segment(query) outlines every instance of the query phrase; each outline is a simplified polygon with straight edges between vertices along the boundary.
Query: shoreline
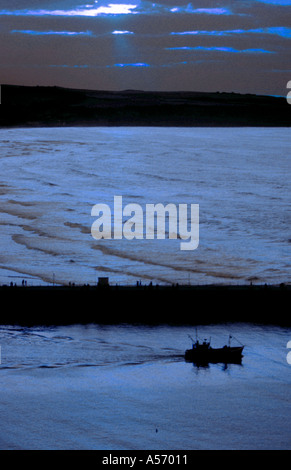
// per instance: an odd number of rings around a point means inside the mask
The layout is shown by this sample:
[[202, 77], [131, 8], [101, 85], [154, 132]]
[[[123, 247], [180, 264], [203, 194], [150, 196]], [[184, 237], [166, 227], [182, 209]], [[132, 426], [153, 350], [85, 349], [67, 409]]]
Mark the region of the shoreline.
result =
[[230, 129], [243, 128], [271, 128], [269, 129], [284, 128], [289, 129], [291, 125], [252, 125], [231, 124], [223, 125], [189, 125], [185, 124], [177, 125], [165, 125], [157, 123], [158, 124], [137, 124], [131, 123], [133, 124], [91, 124], [87, 125], [83, 124], [69, 125], [26, 125], [4, 126], [0, 126], [0, 130], [37, 129], [58, 129], [75, 128], [79, 129], [86, 128], [141, 128], [171, 128], [175, 129], [184, 128], [226, 128]]
[[0, 324], [26, 326], [51, 326], [75, 324], [93, 324], [110, 325], [114, 324], [155, 325], [190, 325], [232, 323], [254, 323], [291, 327], [291, 319], [286, 306], [290, 304], [291, 290], [291, 285], [283, 284], [278, 286], [272, 285], [177, 285], [169, 286], [151, 285], [123, 286], [115, 285], [100, 286], [96, 285], [70, 286], [0, 286], [0, 294], [2, 302], [2, 310]]

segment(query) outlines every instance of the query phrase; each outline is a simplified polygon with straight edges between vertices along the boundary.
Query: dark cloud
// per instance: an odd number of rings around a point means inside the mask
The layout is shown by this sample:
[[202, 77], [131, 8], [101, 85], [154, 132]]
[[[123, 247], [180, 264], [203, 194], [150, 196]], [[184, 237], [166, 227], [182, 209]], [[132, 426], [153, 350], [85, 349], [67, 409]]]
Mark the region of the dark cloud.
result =
[[123, 3], [117, 0], [92, 2], [83, 2], [76, 0], [51, 1], [39, 0], [3, 0], [0, 9], [1, 26], [0, 33], [1, 46], [0, 53], [1, 83], [54, 85], [83, 88], [108, 89], [137, 88], [163, 90], [233, 91], [268, 94], [285, 94], [286, 84], [290, 79], [290, 49], [291, 33], [290, 22], [291, 0], [239, 1], [231, 0], [201, 0], [185, 3], [174, 0], [161, 0], [157, 3], [137, 0]]

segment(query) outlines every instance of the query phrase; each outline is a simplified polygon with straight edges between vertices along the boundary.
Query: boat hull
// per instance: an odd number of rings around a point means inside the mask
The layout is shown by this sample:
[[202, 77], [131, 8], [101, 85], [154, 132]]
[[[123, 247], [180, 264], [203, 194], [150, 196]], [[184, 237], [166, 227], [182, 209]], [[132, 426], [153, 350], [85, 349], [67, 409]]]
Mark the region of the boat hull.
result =
[[242, 354], [243, 350], [243, 347], [229, 347], [225, 347], [216, 349], [210, 348], [204, 350], [199, 348], [193, 348], [185, 351], [185, 360], [190, 362], [199, 363], [229, 363], [240, 364], [243, 356]]

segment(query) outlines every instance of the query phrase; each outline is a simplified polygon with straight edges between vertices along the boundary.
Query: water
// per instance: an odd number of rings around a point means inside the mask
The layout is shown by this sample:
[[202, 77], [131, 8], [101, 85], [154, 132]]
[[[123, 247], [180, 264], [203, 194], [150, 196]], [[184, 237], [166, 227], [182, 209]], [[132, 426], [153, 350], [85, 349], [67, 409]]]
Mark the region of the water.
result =
[[11, 449], [167, 450], [224, 449], [290, 449], [291, 387], [291, 368], [286, 359], [286, 344], [291, 338], [291, 329], [244, 324], [206, 325], [198, 329], [198, 336], [210, 338], [213, 347], [219, 347], [227, 341], [229, 332], [234, 336], [233, 345], [240, 341], [246, 345], [242, 365], [211, 364], [207, 367], [198, 367], [183, 360], [184, 349], [192, 346], [187, 334], [196, 335], [187, 327], [152, 327], [123, 325], [111, 326], [88, 325], [80, 326], [24, 328], [8, 326], [0, 326], [0, 342], [2, 349], [0, 410], [1, 414], [0, 449]]
[[[164, 284], [176, 282], [197, 284], [224, 283], [277, 283], [290, 281], [290, 128], [242, 128], [236, 129], [196, 128], [192, 129], [170, 128], [63, 128], [59, 129], [0, 129], [0, 283], [19, 283], [25, 278], [29, 284], [65, 284], [69, 282], [94, 284], [99, 276], [108, 276], [111, 283], [134, 284], [138, 281]], [[91, 208], [98, 203], [105, 203], [112, 207], [114, 195], [122, 195], [124, 204], [137, 203], [144, 208], [146, 203], [200, 204], [200, 242], [197, 250], [185, 252], [180, 251], [180, 240], [94, 240], [91, 235]]]

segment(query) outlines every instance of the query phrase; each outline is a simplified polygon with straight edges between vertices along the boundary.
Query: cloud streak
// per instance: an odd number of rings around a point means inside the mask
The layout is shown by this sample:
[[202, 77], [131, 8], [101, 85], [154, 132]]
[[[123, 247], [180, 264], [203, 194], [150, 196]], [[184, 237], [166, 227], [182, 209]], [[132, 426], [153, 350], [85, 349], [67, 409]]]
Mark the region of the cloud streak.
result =
[[0, 16], [36, 16], [40, 17], [45, 16], [77, 17], [94, 17], [102, 15], [121, 15], [132, 14], [137, 7], [137, 5], [129, 4], [109, 4], [106, 6], [102, 6], [95, 8], [78, 8], [71, 10], [47, 10], [43, 9], [37, 10], [0, 10]]
[[68, 37], [75, 36], [88, 36], [92, 37], [94, 36], [92, 32], [90, 31], [83, 32], [63, 31], [45, 31], [25, 30], [13, 30], [12, 29], [11, 34], [21, 34], [37, 36], [54, 36], [52, 35], [61, 36], [70, 36]]
[[[196, 30], [190, 31], [172, 32], [161, 34], [155, 33], [151, 36], [155, 37], [184, 36], [199, 36], [222, 37], [243, 36], [248, 34], [265, 35], [272, 35], [288, 39], [291, 39], [291, 28], [283, 27], [269, 27], [267, 28], [246, 29], [226, 30]], [[92, 31], [56, 31], [52, 30], [48, 31], [28, 30], [11, 30], [11, 34], [41, 35], [46, 36], [56, 35], [65, 36], [88, 36], [94, 38], [100, 37], [102, 34], [96, 34]], [[111, 32], [103, 35], [110, 34], [118, 36], [121, 35], [145, 37], [151, 37], [150, 33], [142, 34], [126, 30], [115, 30]]]
[[199, 30], [179, 32], [171, 32], [170, 34], [174, 36], [217, 36], [230, 36], [250, 34], [263, 34], [274, 35], [286, 38], [291, 38], [291, 28], [283, 27], [269, 27], [265, 28], [247, 29], [224, 30], [218, 31], [220, 30], [212, 30], [208, 31], [204, 30]]
[[160, 14], [215, 15], [213, 16], [229, 15], [233, 14], [229, 7], [210, 7], [196, 8], [190, 3], [185, 6], [170, 6], [158, 3], [152, 3], [145, 1], [140, 1], [136, 4], [118, 3], [110, 3], [98, 6], [97, 7], [97, 0], [94, 5], [84, 5], [69, 9], [18, 9], [14, 10], [6, 9], [0, 10], [0, 16], [32, 16], [43, 17], [47, 16], [74, 17], [93, 17], [111, 15], [148, 14], [153, 15]]
[[254, 54], [260, 54], [265, 53], [269, 54], [274, 52], [268, 50], [255, 48], [245, 49], [240, 50], [232, 47], [222, 47], [210, 46], [212, 47], [200, 46], [192, 47], [186, 46], [183, 46], [179, 47], [169, 47], [165, 48], [166, 50], [179, 51], [209, 51], [222, 52], [233, 53]]

